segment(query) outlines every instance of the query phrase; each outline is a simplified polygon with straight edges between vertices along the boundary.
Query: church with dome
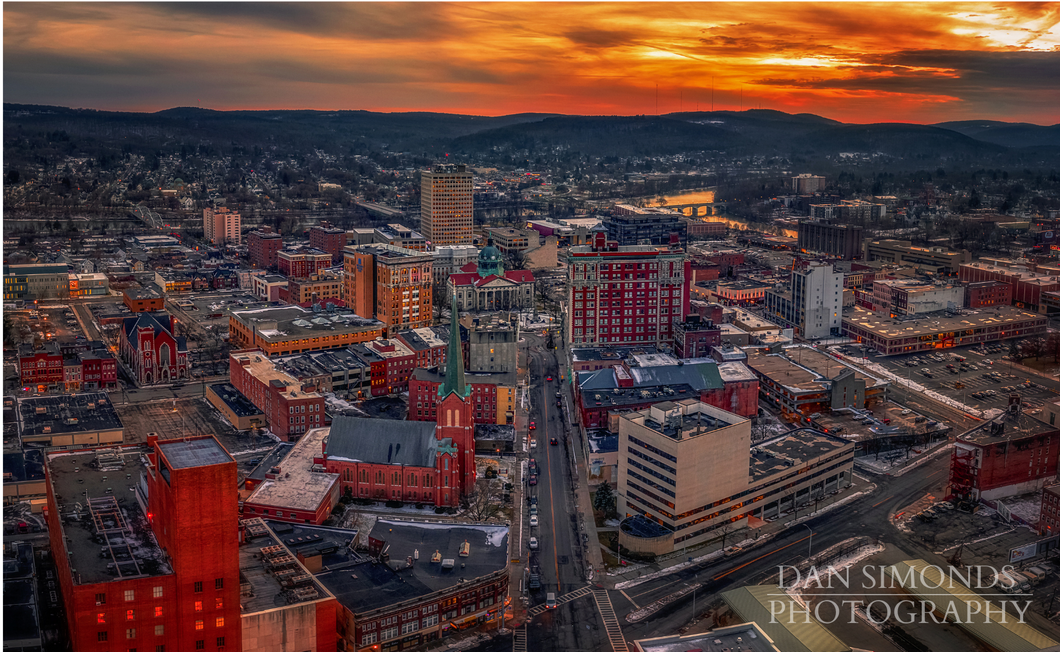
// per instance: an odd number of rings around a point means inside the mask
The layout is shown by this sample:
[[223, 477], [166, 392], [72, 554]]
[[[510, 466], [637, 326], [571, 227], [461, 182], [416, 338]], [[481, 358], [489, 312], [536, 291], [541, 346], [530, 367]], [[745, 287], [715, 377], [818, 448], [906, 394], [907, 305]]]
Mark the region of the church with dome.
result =
[[480, 252], [476, 263], [469, 263], [448, 278], [447, 287], [449, 296], [455, 297], [459, 310], [465, 312], [490, 312], [500, 310], [515, 310], [532, 308], [533, 303], [534, 275], [528, 270], [505, 270], [501, 253], [490, 238]]

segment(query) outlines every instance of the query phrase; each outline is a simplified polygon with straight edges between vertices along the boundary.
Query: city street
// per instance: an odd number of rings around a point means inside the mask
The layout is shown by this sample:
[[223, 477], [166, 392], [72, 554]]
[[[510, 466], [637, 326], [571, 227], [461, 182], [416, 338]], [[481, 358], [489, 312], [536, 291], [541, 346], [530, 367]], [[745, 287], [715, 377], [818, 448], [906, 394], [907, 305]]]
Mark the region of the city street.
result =
[[[537, 496], [540, 526], [531, 529], [528, 536], [536, 536], [540, 546], [538, 551], [529, 553], [530, 566], [540, 569], [542, 589], [530, 592], [530, 606], [543, 605], [547, 592], [555, 592], [559, 601], [567, 594], [587, 586], [582, 548], [578, 540], [568, 441], [565, 435], [566, 416], [556, 403], [556, 393], [562, 390], [555, 350], [547, 349], [542, 338], [528, 334], [526, 338], [529, 349], [529, 369], [531, 377], [531, 405], [529, 418], [536, 422], [537, 429], [529, 433], [538, 443], [530, 452], [539, 467], [538, 485], [526, 488], [528, 496]], [[589, 594], [560, 605], [533, 618], [527, 628], [527, 644], [530, 649], [546, 651], [587, 650], [600, 650], [608, 643], [596, 606]], [[549, 445], [552, 438], [557, 439], [557, 446]]]

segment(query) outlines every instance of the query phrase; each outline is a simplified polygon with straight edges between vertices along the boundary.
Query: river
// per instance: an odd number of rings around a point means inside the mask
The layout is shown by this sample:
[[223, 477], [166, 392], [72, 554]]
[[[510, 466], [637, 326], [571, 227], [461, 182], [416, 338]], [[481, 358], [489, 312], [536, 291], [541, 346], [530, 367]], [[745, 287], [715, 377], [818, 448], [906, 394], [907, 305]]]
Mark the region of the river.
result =
[[[703, 220], [709, 222], [725, 222], [729, 228], [737, 230], [745, 230], [750, 229], [768, 232], [787, 237], [797, 238], [796, 230], [781, 227], [766, 223], [750, 223], [744, 220], [727, 215], [723, 214], [712, 216], [699, 216]], [[713, 203], [715, 199], [715, 190], [700, 189], [668, 195], [662, 197], [663, 201], [653, 198], [648, 201], [647, 206], [659, 206], [689, 204], [701, 202], [706, 203]]]

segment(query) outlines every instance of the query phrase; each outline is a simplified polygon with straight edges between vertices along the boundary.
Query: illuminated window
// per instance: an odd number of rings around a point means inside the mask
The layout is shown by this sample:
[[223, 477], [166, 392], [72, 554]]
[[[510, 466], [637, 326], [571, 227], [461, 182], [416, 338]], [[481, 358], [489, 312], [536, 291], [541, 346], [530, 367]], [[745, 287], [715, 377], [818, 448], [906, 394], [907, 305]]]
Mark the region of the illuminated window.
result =
[[195, 623], [195, 629], [198, 630], [203, 630], [204, 628], [204, 621], [202, 620], [196, 620]]
[[216, 598], [215, 603], [215, 608], [220, 609], [224, 608], [223, 607], [223, 599], [221, 598]]
[[106, 624], [106, 614], [104, 613], [98, 613], [97, 616], [97, 623], [100, 624]]
[[197, 601], [194, 603], [195, 607], [195, 611], [200, 613], [203, 609], [203, 604], [201, 601]]
[[153, 588], [153, 598], [163, 598], [163, 586], [157, 586]]
[[224, 617], [217, 617], [215, 621], [215, 626], [218, 627], [223, 627], [224, 625]]
[[135, 614], [134, 610], [127, 610], [126, 613], [126, 621], [130, 621], [134, 620], [135, 616]]
[[126, 602], [133, 601], [135, 597], [135, 593], [134, 590], [124, 590], [124, 599]]

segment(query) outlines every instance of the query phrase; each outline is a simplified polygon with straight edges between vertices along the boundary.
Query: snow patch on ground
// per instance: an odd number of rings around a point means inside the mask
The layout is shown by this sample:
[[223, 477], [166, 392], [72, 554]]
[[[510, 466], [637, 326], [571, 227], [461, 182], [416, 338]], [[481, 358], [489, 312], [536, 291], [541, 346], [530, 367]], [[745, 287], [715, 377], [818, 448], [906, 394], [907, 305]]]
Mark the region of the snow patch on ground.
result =
[[365, 416], [369, 416], [364, 410], [344, 400], [339, 398], [333, 393], [325, 393], [325, 401], [327, 405], [337, 409], [346, 410], [350, 410]]
[[394, 521], [384, 520], [383, 523], [390, 523], [398, 525], [412, 526], [427, 529], [443, 529], [447, 530], [455, 528], [468, 529], [483, 532], [486, 536], [487, 543], [495, 547], [502, 547], [509, 530], [507, 526], [495, 526], [477, 525], [461, 523], [436, 523], [417, 521]]
[[616, 519], [607, 519], [604, 523], [605, 526], [612, 527], [620, 527], [620, 520]]
[[791, 585], [786, 587], [790, 592], [805, 588], [813, 584], [827, 584], [829, 576], [836, 574], [847, 568], [886, 549], [882, 544], [875, 544], [840, 558], [834, 563], [829, 565], [815, 576], [810, 574], [803, 576], [801, 580]]
[[[621, 590], [634, 587], [645, 582], [669, 575], [680, 571], [691, 566], [719, 558], [724, 555], [724, 550], [718, 550], [668, 567], [642, 576], [635, 579], [617, 583], [614, 588], [617, 590]], [[741, 547], [746, 547], [765, 540], [766, 536], [758, 539], [746, 539], [733, 545]]]
[[877, 459], [873, 456], [864, 456], [855, 459], [855, 464], [872, 472], [882, 474], [887, 473], [895, 469], [900, 468], [912, 463], [925, 455], [936, 451], [938, 447], [948, 444], [948, 441], [944, 440], [924, 446], [918, 446], [919, 453], [910, 452], [908, 459], [903, 455], [892, 460], [882, 459]]
[[983, 412], [923, 386], [915, 382], [901, 377], [891, 372], [880, 364], [864, 361], [859, 366], [878, 374], [895, 384], [901, 385], [917, 393], [926, 395], [934, 400], [971, 415], [981, 418], [986, 418]]

